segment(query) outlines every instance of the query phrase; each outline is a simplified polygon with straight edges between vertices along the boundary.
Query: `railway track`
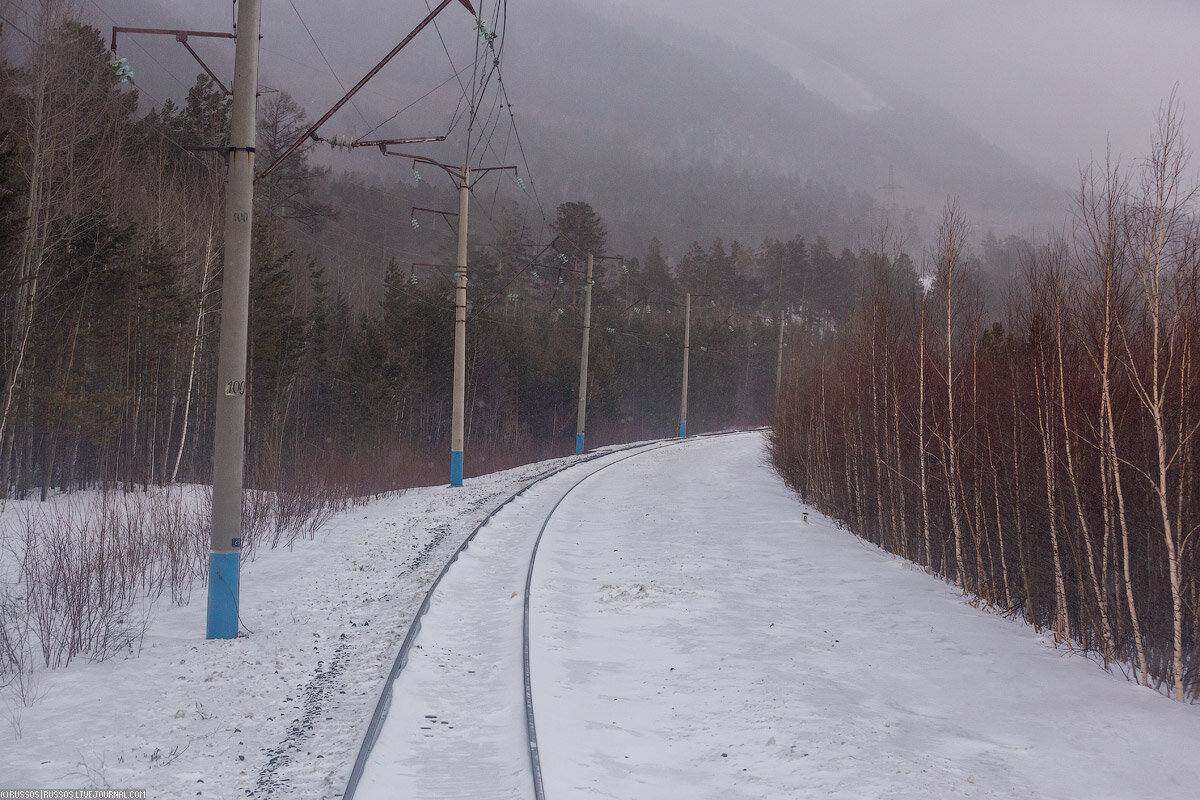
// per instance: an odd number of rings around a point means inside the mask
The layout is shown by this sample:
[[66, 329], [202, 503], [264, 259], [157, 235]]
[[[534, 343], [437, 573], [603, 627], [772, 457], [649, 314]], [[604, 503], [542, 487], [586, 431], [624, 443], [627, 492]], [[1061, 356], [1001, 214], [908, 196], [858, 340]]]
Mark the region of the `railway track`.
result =
[[[422, 649], [419, 641], [422, 625], [447, 574], [484, 528], [503, 518], [500, 514], [531, 493], [544, 487], [567, 471], [584, 468], [586, 472], [538, 504], [544, 510], [549, 504], [549, 511], [540, 516], [540, 525], [524, 559], [521, 623], [522, 651], [521, 668], [524, 691], [524, 709], [525, 741], [533, 795], [536, 800], [545, 799], [537, 737], [530, 669], [530, 592], [539, 544], [560, 505], [580, 486], [602, 471], [633, 458], [666, 448], [680, 446], [701, 436], [633, 445], [596, 454], [564, 466], [532, 481], [500, 503], [470, 534], [448, 560], [426, 594], [408, 630], [387, 677], [350, 774], [343, 798], [359, 797], [360, 786], [391, 710], [396, 682], [405, 670], [414, 651]], [[425, 714], [431, 724], [421, 727], [427, 731], [440, 730], [434, 724], [446, 725], [450, 722], [435, 714]], [[448, 661], [461, 655], [447, 653], [438, 655]], [[521, 527], [532, 529], [533, 525], [526, 521]], [[588, 463], [595, 467], [586, 470]], [[705, 436], [726, 435], [719, 433]]]

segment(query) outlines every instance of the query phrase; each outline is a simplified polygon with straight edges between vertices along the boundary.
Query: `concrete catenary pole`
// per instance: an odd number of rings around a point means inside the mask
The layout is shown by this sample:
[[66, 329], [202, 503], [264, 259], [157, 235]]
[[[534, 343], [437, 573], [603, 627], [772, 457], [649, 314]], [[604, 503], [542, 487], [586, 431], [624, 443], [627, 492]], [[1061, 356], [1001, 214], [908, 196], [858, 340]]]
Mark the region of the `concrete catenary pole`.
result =
[[776, 402], [778, 402], [778, 398], [781, 390], [784, 340], [784, 335], [785, 317], [783, 309], [780, 309], [778, 324], [777, 355], [775, 390]]
[[207, 617], [207, 639], [233, 639], [238, 633], [240, 554], [242, 546], [242, 505], [245, 447], [246, 375], [256, 119], [261, 0], [242, 0], [238, 12], [238, 19], [226, 193], [224, 259], [215, 426], [211, 540]]
[[584, 453], [588, 372], [588, 363], [590, 328], [592, 287], [593, 265], [593, 255], [589, 253], [587, 259], [583, 327], [577, 419], [576, 450], [576, 456]]
[[687, 433], [688, 389], [688, 377], [690, 350], [690, 322], [691, 294], [687, 293], [685, 301], [684, 352], [683, 360], [680, 426], [680, 437], [686, 437]]
[[463, 484], [464, 432], [465, 406], [466, 320], [468, 205], [470, 186], [470, 172], [468, 163], [464, 163], [461, 170], [457, 264], [455, 283], [455, 317], [452, 418], [451, 486], [460, 488]]

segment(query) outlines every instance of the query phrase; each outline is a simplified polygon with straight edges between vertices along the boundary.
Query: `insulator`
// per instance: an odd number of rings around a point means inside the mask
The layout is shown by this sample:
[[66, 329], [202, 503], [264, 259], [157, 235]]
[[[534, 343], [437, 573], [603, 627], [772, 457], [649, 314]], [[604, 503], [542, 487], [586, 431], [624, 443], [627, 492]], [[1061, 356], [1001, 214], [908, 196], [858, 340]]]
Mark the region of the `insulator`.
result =
[[125, 58], [117, 56], [110, 60], [109, 65], [114, 70], [119, 82], [122, 83], [132, 80], [134, 73], [132, 69]]

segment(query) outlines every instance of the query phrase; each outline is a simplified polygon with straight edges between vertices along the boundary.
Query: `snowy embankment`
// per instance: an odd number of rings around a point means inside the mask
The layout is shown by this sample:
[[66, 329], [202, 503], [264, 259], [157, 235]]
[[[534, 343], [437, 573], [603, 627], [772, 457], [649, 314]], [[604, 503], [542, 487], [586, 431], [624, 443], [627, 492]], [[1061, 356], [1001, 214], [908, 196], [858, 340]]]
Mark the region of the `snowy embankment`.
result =
[[563, 503], [543, 539], [534, 576], [531, 637], [534, 701], [547, 797], [676, 798], [1079, 798], [1195, 797], [1200, 791], [1200, 708], [1180, 705], [1059, 649], [1023, 623], [972, 608], [955, 588], [864, 542], [802, 507], [768, 466], [761, 436], [713, 439], [632, 459], [587, 481]]
[[[799, 504], [767, 465], [762, 436], [751, 434], [653, 449], [593, 475], [567, 496], [547, 526], [533, 575], [531, 605], [532, 695], [546, 798], [872, 798], [968, 797], [1117, 799], [1191, 796], [1200, 779], [1192, 751], [1200, 738], [1200, 714], [1066, 653], [1019, 622], [979, 611], [952, 587], [856, 538]], [[574, 480], [530, 494], [526, 502], [498, 514], [440, 584], [408, 668], [397, 681], [395, 705], [369, 763], [357, 797], [531, 797], [520, 682], [520, 600], [522, 568], [542, 518]]]
[[[77, 658], [68, 668], [35, 672], [34, 702], [26, 708], [11, 692], [4, 692], [0, 713], [0, 788], [81, 787], [148, 788], [152, 798], [234, 797], [339, 798], [385, 677], [411, 619], [436, 575], [463, 539], [497, 505], [528, 482], [570, 461], [564, 458], [469, 480], [464, 488], [435, 487], [415, 489], [334, 515], [312, 541], [298, 541], [292, 549], [261, 550], [255, 560], [243, 564], [241, 602], [243, 637], [235, 641], [205, 641], [205, 591], [199, 586], [186, 607], [173, 607], [164, 598], [156, 608], [139, 654], [93, 664]], [[22, 504], [9, 501], [3, 514], [18, 515]]]
[[[533, 699], [548, 798], [857, 798], [1004, 797], [1078, 798], [1191, 797], [1200, 784], [1200, 709], [1177, 704], [1059, 649], [1021, 623], [975, 609], [952, 587], [863, 542], [803, 507], [768, 467], [761, 434], [750, 434], [659, 447], [595, 474], [567, 496], [546, 529], [533, 577], [531, 609]], [[445, 561], [477, 522], [526, 481], [566, 462], [561, 460], [477, 479], [458, 491], [443, 487], [416, 490], [337, 515], [314, 541], [263, 554], [243, 570], [242, 616], [252, 634], [233, 642], [205, 642], [201, 591], [187, 607], [159, 611], [138, 657], [42, 673], [41, 698], [0, 732], [0, 786], [145, 786], [153, 797], [339, 797], [381, 685], [414, 612]], [[605, 463], [602, 458], [541, 484], [495, 517], [439, 584], [359, 794], [367, 798], [372, 770], [385, 763], [404, 772], [415, 797], [533, 797], [523, 756], [520, 613], [523, 568], [542, 518], [575, 481]]]

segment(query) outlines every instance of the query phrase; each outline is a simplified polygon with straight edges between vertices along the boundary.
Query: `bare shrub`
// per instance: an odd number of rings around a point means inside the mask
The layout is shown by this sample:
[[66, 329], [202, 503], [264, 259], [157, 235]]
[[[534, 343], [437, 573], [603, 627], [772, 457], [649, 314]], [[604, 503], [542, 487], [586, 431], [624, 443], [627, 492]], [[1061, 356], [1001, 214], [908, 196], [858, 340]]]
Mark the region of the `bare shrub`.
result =
[[5, 689], [19, 681], [29, 664], [28, 648], [27, 621], [7, 584], [0, 584], [0, 690]]
[[0, 661], [5, 674], [19, 674], [22, 653], [33, 647], [46, 667], [64, 666], [81, 654], [100, 661], [120, 652], [132, 652], [140, 647], [155, 601], [167, 593], [176, 604], [187, 603], [194, 582], [203, 579], [207, 563], [207, 509], [195, 494], [178, 489], [159, 489], [143, 493], [104, 492], [21, 508], [6, 539], [14, 565], [14, 581], [6, 585], [0, 621]]
[[[4, 555], [0, 571], [0, 688], [16, 686], [24, 697], [35, 689], [35, 661], [47, 669], [65, 666], [78, 656], [100, 661], [119, 653], [138, 653], [156, 603], [166, 596], [176, 606], [190, 602], [193, 588], [207, 579], [211, 522], [211, 488], [157, 487], [139, 493], [111, 488], [18, 508], [0, 534]], [[282, 470], [276, 461], [269, 474], [255, 476], [243, 497], [243, 558], [251, 561], [262, 547], [292, 546], [298, 539], [311, 539], [335, 513], [411, 482], [426, 467], [421, 460], [378, 447], [362, 452], [301, 460]]]
[[270, 548], [293, 545], [298, 540], [311, 539], [333, 515], [349, 507], [417, 483], [428, 471], [423, 459], [415, 456], [407, 449], [372, 446], [334, 454], [312, 454], [294, 461], [285, 469], [276, 460], [266, 459], [258, 465], [250, 483], [257, 488], [246, 490], [243, 501], [243, 557], [252, 559], [261, 545]]

